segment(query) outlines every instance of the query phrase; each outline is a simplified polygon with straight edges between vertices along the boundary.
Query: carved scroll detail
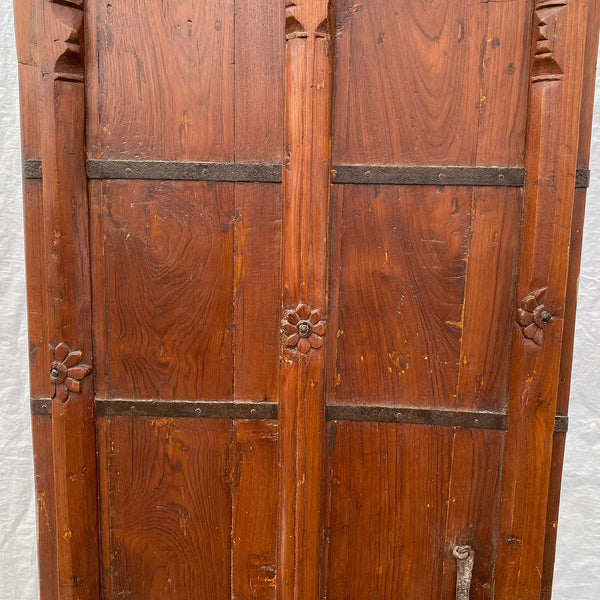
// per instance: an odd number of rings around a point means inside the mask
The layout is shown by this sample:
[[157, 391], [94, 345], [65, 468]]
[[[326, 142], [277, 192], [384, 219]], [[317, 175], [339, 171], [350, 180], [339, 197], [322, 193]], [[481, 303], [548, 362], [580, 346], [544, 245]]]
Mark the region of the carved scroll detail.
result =
[[517, 311], [517, 322], [522, 329], [524, 335], [527, 339], [531, 339], [535, 344], [541, 346], [543, 339], [543, 328], [550, 323], [552, 319], [552, 314], [548, 311], [543, 303], [543, 298], [548, 288], [541, 288], [529, 294], [522, 299], [520, 304], [521, 306]]
[[303, 24], [297, 14], [297, 11], [300, 7], [292, 0], [286, 0], [286, 39], [289, 40], [297, 38], [306, 38], [310, 37], [321, 38], [330, 38], [329, 18], [327, 17], [318, 23], [311, 32], [311, 27]]
[[81, 392], [81, 381], [87, 377], [92, 371], [92, 367], [81, 362], [82, 352], [77, 350], [71, 350], [67, 343], [61, 342], [52, 349], [54, 359], [50, 366], [50, 380], [54, 387], [54, 392], [52, 397], [64, 402], [68, 400], [70, 393], [77, 393]]
[[532, 80], [534, 83], [547, 81], [556, 81], [562, 79], [563, 75], [562, 67], [560, 66], [555, 57], [555, 45], [557, 25], [557, 16], [567, 5], [566, 1], [558, 1], [538, 0], [535, 13], [538, 21], [535, 34], [536, 36], [536, 50], [533, 62], [532, 73]]
[[47, 34], [52, 36], [53, 51], [54, 59], [53, 74], [56, 79], [68, 81], [84, 81], [83, 30], [84, 15], [82, 3], [75, 0], [49, 0], [47, 8], [47, 15], [52, 18], [50, 24], [46, 18]]
[[282, 321], [282, 334], [284, 338], [284, 343], [287, 348], [293, 349], [297, 349], [300, 353], [305, 354], [309, 352], [311, 348], [316, 349], [321, 347], [323, 342], [322, 337], [326, 331], [326, 327], [319, 310], [311, 309], [307, 304], [299, 304], [295, 310], [290, 310], [286, 312]]

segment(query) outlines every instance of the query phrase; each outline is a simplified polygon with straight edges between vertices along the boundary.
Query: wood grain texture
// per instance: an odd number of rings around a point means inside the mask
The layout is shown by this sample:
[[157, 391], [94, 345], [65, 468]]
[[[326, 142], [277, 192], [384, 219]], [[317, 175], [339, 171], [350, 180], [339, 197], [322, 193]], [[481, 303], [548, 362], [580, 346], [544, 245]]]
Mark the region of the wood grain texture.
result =
[[233, 395], [235, 400], [278, 401], [279, 371], [280, 269], [282, 220], [281, 185], [235, 184], [235, 222], [233, 259], [234, 267], [233, 294], [234, 312], [233, 316], [234, 388]]
[[556, 409], [572, 218], [585, 42], [579, 28], [588, 18], [588, 0], [548, 5], [538, 2], [532, 25], [537, 37], [532, 50], [533, 57], [528, 118], [525, 200], [517, 283], [517, 301], [533, 291], [547, 287], [544, 304], [555, 317], [544, 333], [541, 347], [524, 337], [519, 326], [513, 326], [509, 417], [503, 474], [496, 596], [498, 600], [539, 597], [541, 589], [549, 484], [553, 447], [552, 441]]
[[234, 26], [235, 48], [235, 96], [234, 101], [235, 161], [281, 161], [283, 152], [284, 142], [283, 136], [284, 132], [284, 1], [258, 3], [254, 0], [234, 0], [235, 18]]
[[494, 498], [497, 494], [501, 432], [472, 432], [443, 428], [408, 425], [352, 423], [331, 423], [329, 431], [330, 461], [328, 475], [331, 498], [330, 516], [326, 533], [329, 548], [327, 598], [350, 600], [399, 597], [409, 600], [452, 597], [453, 572], [451, 550], [453, 543], [472, 543], [483, 551], [474, 577], [473, 598], [493, 598], [493, 570], [494, 532], [498, 509]]
[[[333, 228], [342, 231], [339, 265], [332, 267], [332, 272], [340, 270], [339, 292], [332, 287], [331, 298], [337, 298], [339, 315], [336, 327], [337, 365], [335, 376], [335, 403], [448, 407], [455, 406], [460, 353], [461, 325], [470, 222], [471, 194], [470, 189], [418, 187], [334, 186], [333, 202], [336, 220]], [[343, 209], [334, 207], [343, 202]]]
[[95, 327], [98, 394], [104, 397], [214, 400], [231, 398], [233, 377], [232, 332], [234, 208], [233, 184], [219, 184], [172, 182], [105, 182], [91, 186], [94, 230], [94, 276], [97, 301]]
[[[557, 414], [564, 415], [568, 414], [574, 336], [576, 316], [578, 283], [581, 261], [582, 238], [586, 196], [586, 189], [575, 189], [571, 231], [567, 288], [565, 304], [562, 350], [557, 396]], [[579, 139], [577, 163], [578, 168], [587, 168], [589, 164], [593, 108], [594, 102], [596, 65], [598, 49], [598, 38], [600, 26], [600, 3], [592, 2], [589, 6], [585, 52], [582, 95], [580, 116]], [[560, 498], [562, 469], [566, 435], [555, 433], [553, 437], [553, 450], [550, 477], [544, 551], [541, 600], [551, 600], [552, 588]]]
[[507, 406], [512, 316], [512, 307], [515, 301], [515, 274], [521, 220], [522, 190], [483, 189], [474, 188], [469, 243], [469, 256], [466, 270], [465, 294], [462, 319], [462, 331], [456, 399], [458, 406], [474, 409], [499, 410], [504, 411]]
[[88, 150], [94, 158], [133, 158], [197, 160], [232, 160], [234, 153], [234, 0], [192, 0], [188, 2], [164, 3], [159, 0], [118, 2], [108, 3], [97, 0], [89, 3], [88, 23], [93, 23], [98, 55], [92, 58], [91, 94], [98, 99], [90, 104]]
[[[23, 200], [27, 288], [27, 307], [29, 354], [29, 370], [31, 395], [35, 397], [47, 397], [51, 395], [47, 372], [47, 349], [48, 344], [45, 313], [46, 296], [45, 294], [46, 282], [44, 266], [45, 256], [44, 224], [42, 186], [40, 181], [23, 180]], [[27, 0], [14, 4], [15, 31], [18, 65], [20, 107], [21, 147], [23, 159], [39, 159], [41, 155], [40, 108], [41, 76], [39, 65], [39, 53], [37, 37], [37, 4], [35, 0]]]
[[103, 501], [101, 521], [103, 553], [103, 597], [112, 600], [125, 596], [134, 599], [221, 600], [230, 599], [231, 469], [230, 457], [232, 435], [231, 420], [206, 421], [187, 419], [139, 419], [115, 418], [111, 420], [99, 419], [99, 455]]
[[[518, 166], [523, 164], [528, 71], [531, 30], [529, 26], [532, 1], [482, 2], [447, 0], [427, 4], [416, 0], [377, 0], [362, 4], [344, 0], [337, 10], [335, 114], [333, 142], [333, 163], [378, 164], [488, 165]], [[493, 145], [485, 141], [480, 151], [479, 140], [494, 140]]]
[[237, 470], [232, 482], [232, 583], [231, 598], [237, 600], [274, 600], [276, 592], [277, 566], [278, 476], [277, 425], [275, 421], [258, 422], [234, 421], [234, 452], [237, 463]]
[[[47, 0], [37, 3], [36, 16], [42, 81], [40, 91], [41, 126], [41, 154], [43, 173], [43, 199], [46, 290], [47, 298], [45, 319], [48, 327], [48, 343], [55, 349], [65, 344], [81, 356], [87, 365], [92, 363], [91, 307], [87, 183], [85, 168], [85, 116], [83, 44], [83, 9], [80, 3], [62, 4]], [[80, 385], [75, 383], [66, 397], [59, 396], [55, 385], [52, 413], [52, 445], [56, 518], [57, 596], [60, 600], [99, 597], [99, 581], [96, 452], [92, 377], [85, 377]], [[57, 351], [54, 358], [62, 362], [61, 353]], [[50, 360], [46, 361], [49, 376]]]
[[40, 597], [44, 600], [58, 600], [58, 575], [56, 551], [56, 510], [54, 484], [54, 471], [52, 449], [52, 423], [51, 418], [33, 416], [32, 423], [33, 457], [35, 476], [36, 517], [37, 525], [38, 571]]
[[[286, 1], [286, 39], [285, 160], [283, 188], [283, 231], [281, 317], [303, 304], [318, 312], [323, 319], [327, 319], [328, 247], [332, 73], [331, 15], [335, 4], [326, 0]], [[319, 597], [321, 551], [325, 382], [325, 348], [311, 348], [308, 353], [299, 352], [299, 348], [285, 347], [281, 359], [279, 424], [280, 502], [278, 561], [278, 600], [301, 600]]]

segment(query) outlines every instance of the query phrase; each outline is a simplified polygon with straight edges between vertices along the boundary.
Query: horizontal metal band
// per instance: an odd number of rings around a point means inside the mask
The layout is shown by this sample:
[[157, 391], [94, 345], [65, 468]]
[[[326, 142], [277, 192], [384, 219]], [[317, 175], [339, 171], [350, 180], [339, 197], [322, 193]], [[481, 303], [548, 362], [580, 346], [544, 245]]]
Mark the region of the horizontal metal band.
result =
[[[118, 416], [227, 419], [256, 420], [274, 420], [278, 418], [278, 404], [273, 402], [196, 401], [171, 401], [108, 399], [95, 399], [97, 416], [105, 417]], [[355, 405], [339, 405], [331, 404], [326, 406], [326, 419], [330, 421], [337, 420], [371, 422], [386, 422], [447, 427], [460, 427], [482, 429], [507, 430], [507, 415], [503, 413], [474, 411], [457, 411], [442, 409], [407, 408]], [[32, 416], [50, 417], [52, 413], [52, 398], [31, 398], [30, 403]], [[556, 415], [554, 433], [566, 433], [568, 429], [568, 416]]]
[[555, 420], [554, 433], [567, 433], [568, 431], [569, 420], [568, 416], [562, 415], [556, 415]]
[[458, 411], [443, 409], [434, 409], [353, 405], [326, 405], [326, 420], [368, 421], [373, 422], [387, 422], [409, 424], [417, 424], [446, 427], [462, 427], [482, 429], [507, 430], [507, 415], [503, 413], [472, 411]]
[[168, 401], [109, 399], [96, 399], [96, 411], [98, 416], [121, 416], [207, 418], [218, 419], [246, 419], [250, 420], [277, 419], [278, 411], [278, 403], [266, 402], [203, 401]]
[[590, 184], [590, 169], [577, 169], [576, 173], [576, 177], [575, 188], [588, 188]]
[[23, 177], [26, 179], [42, 179], [42, 168], [41, 159], [27, 159], [23, 161]]
[[333, 165], [333, 184], [375, 184], [398, 185], [475, 186], [495, 186], [522, 187], [525, 179], [525, 169], [521, 168], [497, 167], [437, 166], [388, 166], [366, 165]]
[[50, 417], [52, 413], [52, 398], [30, 398], [30, 410], [32, 416], [45, 417]]
[[87, 174], [90, 179], [130, 179], [153, 180], [180, 180], [203, 181], [232, 182], [264, 182], [279, 183], [282, 179], [282, 165], [269, 163], [196, 162], [168, 161], [114, 160], [100, 160], [94, 159], [87, 161]]
[[[88, 178], [93, 179], [127, 179], [213, 181], [281, 183], [282, 179], [282, 165], [277, 163], [246, 163], [116, 160], [91, 159], [87, 161]], [[364, 165], [334, 165], [332, 169], [332, 182], [339, 184], [437, 185], [521, 187], [524, 183], [525, 170], [521, 168], [487, 167], [374, 166]], [[26, 159], [23, 164], [24, 179], [42, 179], [41, 159]], [[590, 169], [577, 169], [576, 178], [576, 188], [589, 188], [590, 178]]]

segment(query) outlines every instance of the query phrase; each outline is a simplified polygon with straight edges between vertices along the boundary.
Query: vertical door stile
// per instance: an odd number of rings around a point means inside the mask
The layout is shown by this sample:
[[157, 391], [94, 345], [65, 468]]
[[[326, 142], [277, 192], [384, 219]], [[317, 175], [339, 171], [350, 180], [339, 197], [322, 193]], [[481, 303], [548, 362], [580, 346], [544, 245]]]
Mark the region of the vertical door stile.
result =
[[85, 164], [85, 115], [83, 37], [83, 0], [56, 1], [38, 0], [38, 23], [41, 76], [41, 151], [43, 182], [43, 203], [46, 262], [48, 349], [46, 357], [52, 392], [52, 446], [56, 503], [56, 531], [58, 594], [59, 600], [99, 598], [99, 576], [95, 424], [91, 370], [92, 361], [91, 298], [87, 180]]
[[317, 600], [319, 592], [320, 550], [321, 542], [323, 457], [325, 408], [325, 358], [328, 291], [328, 241], [330, 174], [330, 141], [332, 97], [331, 6], [326, 0], [286, 0], [286, 41], [285, 156], [283, 192], [282, 321], [281, 393], [280, 406], [280, 518], [278, 600]]
[[534, 28], [526, 150], [526, 172], [523, 221], [517, 279], [517, 302], [513, 332], [508, 417], [501, 497], [500, 535], [496, 579], [496, 599], [539, 598], [541, 587], [547, 497], [552, 457], [552, 445], [560, 363], [576, 168], [585, 40], [579, 29], [587, 20], [588, 0], [537, 1], [534, 12]]

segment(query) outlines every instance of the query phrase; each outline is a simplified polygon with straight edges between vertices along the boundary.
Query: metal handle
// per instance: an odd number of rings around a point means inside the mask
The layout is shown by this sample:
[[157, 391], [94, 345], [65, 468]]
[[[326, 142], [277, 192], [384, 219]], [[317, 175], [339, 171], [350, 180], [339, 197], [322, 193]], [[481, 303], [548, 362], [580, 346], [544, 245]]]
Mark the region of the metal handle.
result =
[[457, 560], [456, 600], [469, 600], [471, 583], [474, 561], [475, 553], [472, 547], [468, 546], [455, 546], [452, 551], [453, 555]]

